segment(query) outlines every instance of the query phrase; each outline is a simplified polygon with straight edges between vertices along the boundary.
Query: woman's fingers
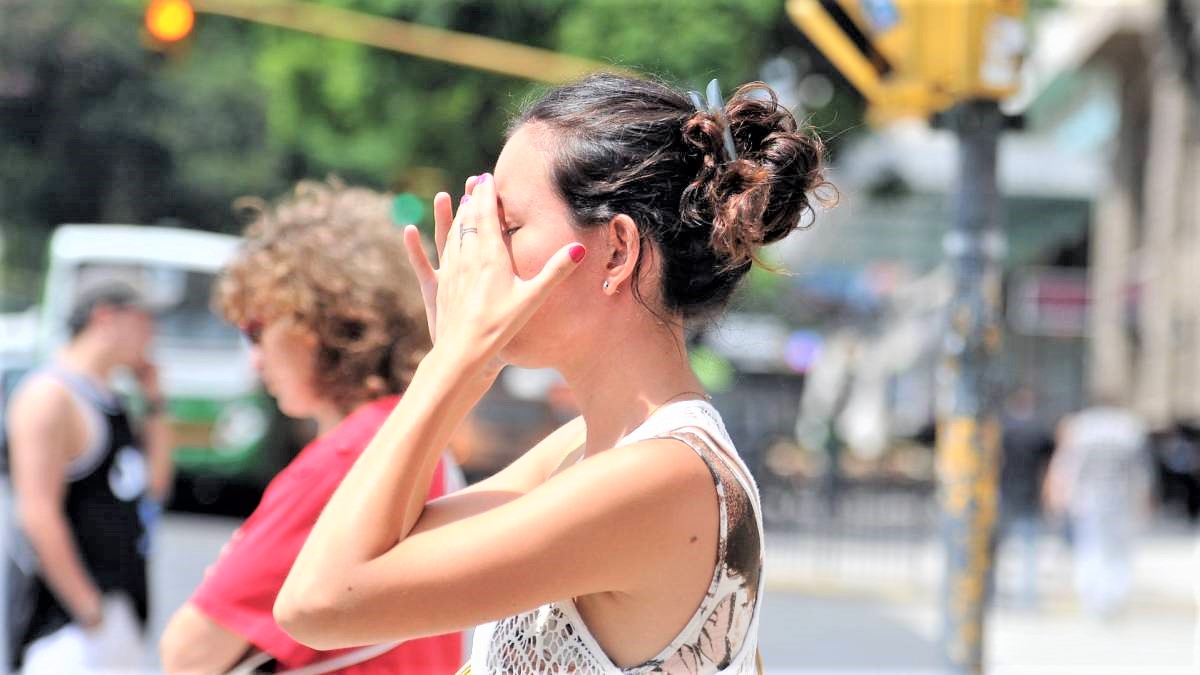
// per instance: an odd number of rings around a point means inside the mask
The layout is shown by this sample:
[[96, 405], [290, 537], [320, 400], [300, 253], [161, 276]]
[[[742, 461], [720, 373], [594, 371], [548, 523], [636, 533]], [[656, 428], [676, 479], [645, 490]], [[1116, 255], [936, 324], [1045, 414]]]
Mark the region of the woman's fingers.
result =
[[452, 240], [457, 234], [462, 216], [462, 207], [469, 199], [480, 177], [474, 175], [468, 177], [464, 182], [464, 196], [460, 201], [457, 212], [453, 209], [450, 195], [446, 193], [438, 193], [434, 200], [435, 222], [435, 236], [437, 241], [439, 268], [445, 256], [445, 246], [448, 240], [457, 247], [458, 242]]
[[449, 231], [452, 225], [454, 217], [450, 195], [444, 192], [440, 192], [435, 195], [433, 205], [435, 225], [435, 241], [439, 267], [443, 258]]
[[[432, 300], [426, 297], [426, 303], [436, 309], [437, 321], [431, 320], [431, 333], [464, 334], [489, 326], [498, 330], [489, 348], [499, 348], [545, 301], [553, 289], [577, 268], [587, 250], [579, 243], [564, 246], [552, 256], [534, 278], [524, 282], [513, 273], [504, 237], [501, 210], [493, 176], [486, 174], [466, 180], [464, 195], [448, 228], [443, 227], [446, 211], [440, 209], [439, 230], [445, 231], [439, 268], [434, 272], [426, 259], [421, 271], [436, 278], [436, 285], [422, 285], [431, 288]], [[421, 260], [415, 259], [414, 267], [421, 266]]]
[[471, 207], [471, 196], [464, 195], [460, 200], [452, 223], [447, 233], [447, 241], [442, 253], [442, 258], [439, 262], [439, 270], [444, 270], [456, 260], [461, 257], [463, 239], [461, 235], [461, 229], [465, 221], [470, 219]]
[[484, 173], [478, 177], [471, 196], [472, 210], [472, 215], [470, 227], [476, 227], [479, 243], [488, 248], [490, 253], [495, 253], [497, 248], [504, 249], [502, 232], [503, 226], [499, 219], [498, 206], [498, 200], [494, 178], [490, 173]]
[[410, 263], [419, 281], [423, 286], [430, 283], [436, 284], [437, 280], [435, 271], [428, 257], [418, 228], [412, 224], [404, 227], [403, 238]]
[[532, 300], [529, 304], [533, 307], [539, 306], [555, 287], [576, 270], [586, 255], [586, 249], [582, 244], [574, 243], [562, 248], [550, 257], [542, 269], [536, 276], [526, 282]]
[[429, 260], [424, 247], [419, 230], [414, 226], [410, 225], [405, 228], [403, 236], [408, 258], [418, 280], [427, 317], [427, 322], [431, 339], [436, 338], [436, 310], [438, 282], [437, 274]]

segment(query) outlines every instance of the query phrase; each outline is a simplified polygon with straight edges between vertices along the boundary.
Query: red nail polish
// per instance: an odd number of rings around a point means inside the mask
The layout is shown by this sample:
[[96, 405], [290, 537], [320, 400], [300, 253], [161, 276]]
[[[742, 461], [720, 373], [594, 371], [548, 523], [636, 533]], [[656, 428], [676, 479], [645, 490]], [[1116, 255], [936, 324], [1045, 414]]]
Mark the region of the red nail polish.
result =
[[586, 248], [580, 244], [575, 244], [569, 248], [568, 253], [573, 262], [578, 263], [583, 259], [586, 253]]

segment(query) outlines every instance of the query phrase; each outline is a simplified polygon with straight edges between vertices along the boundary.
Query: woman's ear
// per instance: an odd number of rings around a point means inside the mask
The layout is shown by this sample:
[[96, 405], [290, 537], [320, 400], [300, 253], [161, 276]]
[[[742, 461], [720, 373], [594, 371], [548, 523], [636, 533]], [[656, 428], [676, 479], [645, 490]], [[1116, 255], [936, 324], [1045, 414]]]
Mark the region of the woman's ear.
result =
[[621, 214], [614, 217], [607, 225], [609, 258], [606, 264], [603, 291], [609, 295], [615, 295], [631, 284], [639, 260], [643, 253], [641, 236], [636, 223], [627, 215]]

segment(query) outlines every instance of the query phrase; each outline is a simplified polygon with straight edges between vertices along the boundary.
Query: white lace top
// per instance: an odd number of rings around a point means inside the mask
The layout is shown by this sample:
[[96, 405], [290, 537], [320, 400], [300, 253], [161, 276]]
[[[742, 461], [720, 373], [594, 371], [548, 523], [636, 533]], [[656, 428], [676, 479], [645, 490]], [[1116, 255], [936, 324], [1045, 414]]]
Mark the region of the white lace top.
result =
[[688, 624], [657, 656], [635, 667], [623, 669], [616, 666], [597, 643], [571, 599], [555, 602], [475, 629], [469, 671], [473, 675], [524, 675], [534, 673], [601, 675], [665, 673], [695, 675], [754, 673], [760, 600], [762, 592], [763, 536], [757, 486], [735, 450], [717, 411], [704, 401], [681, 401], [663, 407], [616, 445], [623, 445], [655, 437], [674, 437], [688, 444], [708, 466], [714, 478], [720, 516], [717, 563], [707, 593]]

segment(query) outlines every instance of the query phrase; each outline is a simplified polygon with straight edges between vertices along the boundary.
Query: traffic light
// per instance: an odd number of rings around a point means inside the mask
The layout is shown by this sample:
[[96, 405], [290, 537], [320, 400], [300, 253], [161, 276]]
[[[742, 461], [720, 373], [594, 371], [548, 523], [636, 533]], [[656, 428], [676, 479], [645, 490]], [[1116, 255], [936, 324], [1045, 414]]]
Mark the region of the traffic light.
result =
[[189, 35], [194, 25], [195, 15], [191, 2], [187, 0], [151, 0], [145, 11], [145, 26], [150, 36], [161, 43], [176, 43]]
[[968, 99], [1001, 100], [1017, 91], [1020, 61], [1026, 46], [1023, 18], [1025, 9], [1024, 0], [788, 0], [787, 7], [790, 17], [869, 103], [873, 122], [903, 116], [928, 116]]

